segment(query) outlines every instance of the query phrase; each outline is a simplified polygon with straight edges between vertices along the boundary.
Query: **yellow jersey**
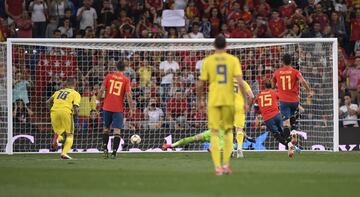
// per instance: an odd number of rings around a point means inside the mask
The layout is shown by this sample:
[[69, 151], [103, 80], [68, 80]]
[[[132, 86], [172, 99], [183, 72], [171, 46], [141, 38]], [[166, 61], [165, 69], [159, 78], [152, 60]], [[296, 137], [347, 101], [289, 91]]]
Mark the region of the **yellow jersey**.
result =
[[237, 76], [242, 76], [241, 66], [240, 62], [238, 58], [232, 55], [225, 52], [220, 53], [215, 53], [205, 58], [202, 66], [200, 76], [200, 80], [208, 81], [209, 83], [208, 106], [234, 106], [234, 84], [233, 79]]
[[[244, 104], [244, 98], [240, 89], [239, 85], [235, 79], [234, 80], [234, 84], [235, 100], [235, 104]], [[245, 87], [245, 92], [247, 93], [251, 91], [251, 88], [249, 84], [244, 80], [243, 80]]]
[[79, 93], [73, 89], [69, 88], [65, 88], [55, 92], [52, 96], [53, 100], [53, 104], [51, 110], [52, 111], [63, 111], [68, 112], [72, 114], [73, 112], [73, 105], [78, 106], [80, 106], [80, 103], [81, 97]]

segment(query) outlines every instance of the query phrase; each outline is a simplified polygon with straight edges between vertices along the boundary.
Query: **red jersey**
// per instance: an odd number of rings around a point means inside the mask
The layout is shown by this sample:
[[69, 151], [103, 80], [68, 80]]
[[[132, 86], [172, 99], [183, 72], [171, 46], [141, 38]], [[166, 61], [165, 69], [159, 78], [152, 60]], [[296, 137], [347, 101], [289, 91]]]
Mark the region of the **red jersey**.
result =
[[231, 38], [251, 38], [253, 37], [253, 33], [248, 29], [241, 30], [237, 28], [235, 29], [231, 32]]
[[269, 26], [271, 33], [274, 37], [280, 37], [281, 34], [286, 30], [285, 21], [283, 19], [279, 18], [278, 20], [272, 19], [269, 21]]
[[292, 15], [295, 11], [296, 7], [294, 4], [286, 4], [288, 5], [284, 5], [279, 8], [280, 15], [283, 17], [288, 17], [288, 18], [292, 16]]
[[287, 66], [280, 68], [275, 71], [274, 74], [272, 81], [277, 84], [278, 91], [279, 95], [279, 100], [283, 102], [298, 102], [299, 100], [299, 80], [301, 76], [301, 73], [297, 70], [293, 68], [290, 66]]
[[360, 19], [352, 19], [351, 22], [351, 41], [355, 41], [360, 40]]
[[270, 120], [270, 119], [274, 117], [278, 114], [280, 113], [278, 107], [278, 95], [275, 91], [270, 89], [266, 89], [266, 90], [260, 92], [256, 97], [256, 98], [255, 102], [258, 104], [260, 112], [262, 116], [264, 121]]
[[118, 72], [114, 73], [107, 74], [104, 80], [102, 85], [106, 90], [104, 102], [103, 106], [103, 110], [109, 111], [112, 112], [124, 112], [124, 101], [125, 93], [127, 92], [131, 92], [130, 80], [122, 73]]

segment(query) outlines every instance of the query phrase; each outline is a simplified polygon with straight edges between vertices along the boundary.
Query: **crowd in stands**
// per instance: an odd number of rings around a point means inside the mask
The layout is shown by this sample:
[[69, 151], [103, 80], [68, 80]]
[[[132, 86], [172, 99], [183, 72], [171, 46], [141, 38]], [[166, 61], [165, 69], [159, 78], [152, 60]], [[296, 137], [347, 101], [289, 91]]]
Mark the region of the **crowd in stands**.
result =
[[[0, 0], [0, 42], [12, 37], [31, 38], [210, 38], [221, 34], [229, 38], [309, 38], [316, 37], [320, 38], [335, 37], [339, 39], [339, 91], [341, 118], [358, 118], [360, 113], [358, 107], [360, 100], [360, 0], [354, 0], [205, 0], [54, 0]], [[193, 92], [190, 85], [181, 90], [172, 82], [182, 78], [191, 81], [195, 80], [196, 72], [189, 75], [185, 72], [175, 75], [182, 66], [178, 64], [185, 59], [164, 59], [164, 57], [177, 57], [177, 55], [171, 55], [148, 54], [146, 59], [143, 54], [134, 54], [125, 73], [133, 80], [133, 85], [142, 91], [138, 101], [138, 106], [145, 104], [138, 113], [138, 119], [150, 119], [156, 122], [162, 120], [174, 120], [180, 128], [185, 121], [184, 118], [194, 117], [200, 120], [206, 117], [202, 114], [196, 114], [191, 103], [186, 98]], [[79, 62], [75, 70], [41, 79], [48, 82], [43, 92], [51, 92], [60, 86], [61, 79], [68, 72], [78, 74], [83, 84], [84, 102], [92, 103], [91, 96], [96, 90], [98, 81], [102, 81], [104, 75], [108, 70], [111, 60], [92, 57], [106, 57], [106, 54], [93, 50], [78, 50], [73, 55], [78, 60], [66, 60], [70, 62]], [[14, 93], [19, 92], [20, 98], [27, 107], [28, 101], [24, 89], [33, 88], [38, 85], [34, 77], [37, 71], [31, 64], [38, 65], [40, 61], [45, 62], [39, 55], [31, 62], [21, 62], [22, 56], [20, 51], [14, 70], [21, 71], [23, 65], [28, 64], [29, 76], [17, 76]], [[164, 10], [184, 10], [185, 16], [185, 27], [162, 27], [162, 15]], [[197, 54], [187, 57], [187, 61], [196, 63], [207, 54]], [[141, 97], [153, 98], [158, 96], [160, 100], [150, 102]], [[359, 124], [348, 124], [343, 122], [342, 126], [356, 126]], [[159, 123], [151, 123], [148, 127], [158, 127]], [[198, 64], [192, 68], [186, 68], [190, 71], [196, 71]], [[86, 109], [85, 115], [90, 117], [90, 111]], [[141, 63], [134, 67], [133, 62]], [[137, 127], [140, 125], [130, 125], [130, 127]], [[91, 110], [95, 110], [95, 106], [91, 106]], [[153, 74], [159, 72], [159, 77]], [[350, 105], [347, 98], [351, 99]], [[57, 52], [51, 52], [53, 56]], [[23, 81], [18, 79], [28, 79]]]

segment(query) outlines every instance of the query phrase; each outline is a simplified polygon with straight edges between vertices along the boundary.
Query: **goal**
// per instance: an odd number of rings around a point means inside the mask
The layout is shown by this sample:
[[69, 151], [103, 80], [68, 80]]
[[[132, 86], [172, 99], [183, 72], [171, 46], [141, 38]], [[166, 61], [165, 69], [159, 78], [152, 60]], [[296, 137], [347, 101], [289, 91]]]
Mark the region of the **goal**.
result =
[[[172, 143], [184, 137], [191, 136], [207, 130], [207, 116], [197, 110], [195, 104], [196, 98], [194, 84], [198, 77], [203, 58], [213, 52], [212, 39], [46, 39], [9, 39], [6, 46], [0, 44], [0, 121], [0, 151], [10, 154], [20, 152], [35, 152], [44, 153], [51, 152], [51, 143], [53, 135], [49, 117], [49, 110], [44, 102], [71, 76], [77, 77], [79, 83], [77, 89], [82, 96], [80, 107], [80, 116], [75, 123], [75, 139], [72, 152], [99, 152], [102, 140], [102, 112], [95, 100], [96, 93], [105, 75], [113, 69], [118, 60], [123, 59], [127, 66], [125, 73], [130, 79], [137, 109], [130, 118], [127, 105], [125, 111], [125, 122], [119, 151], [146, 151], [151, 152], [160, 151], [163, 143]], [[281, 56], [287, 52], [293, 56], [292, 65], [301, 71], [305, 79], [309, 81], [315, 93], [312, 102], [307, 102], [303, 88], [300, 92], [300, 102], [304, 110], [299, 117], [297, 131], [300, 137], [300, 146], [305, 150], [338, 151], [338, 122], [337, 109], [338, 105], [337, 62], [337, 40], [329, 38], [323, 39], [228, 39], [228, 52], [238, 57], [241, 61], [244, 78], [251, 86], [255, 95], [264, 88], [264, 82], [272, 77], [273, 70], [281, 66]], [[245, 140], [244, 149], [253, 150], [281, 150], [285, 148], [275, 141], [272, 135], [265, 127], [261, 119], [251, 110], [246, 117], [246, 134], [257, 140], [255, 144]], [[206, 151], [210, 144], [205, 142], [198, 142], [171, 151]], [[129, 141], [132, 134], [138, 134], [142, 139], [141, 144], [133, 145]]]

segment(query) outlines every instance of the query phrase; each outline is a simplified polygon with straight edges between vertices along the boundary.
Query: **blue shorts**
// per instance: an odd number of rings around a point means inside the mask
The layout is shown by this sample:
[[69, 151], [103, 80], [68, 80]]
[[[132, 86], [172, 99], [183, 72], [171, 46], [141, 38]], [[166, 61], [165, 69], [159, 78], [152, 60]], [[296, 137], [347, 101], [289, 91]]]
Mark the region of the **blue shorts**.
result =
[[266, 125], [269, 130], [273, 133], [281, 133], [283, 132], [282, 128], [283, 124], [283, 121], [280, 115], [281, 114], [277, 114], [276, 116], [271, 119], [270, 119], [266, 121], [265, 122]]
[[111, 128], [121, 129], [123, 126], [123, 122], [124, 116], [122, 112], [115, 112], [105, 111], [104, 109], [103, 113], [104, 123], [104, 127], [106, 128], [110, 128], [111, 125], [113, 127]]
[[287, 120], [288, 119], [295, 114], [296, 110], [298, 109], [299, 103], [300, 102], [281, 102], [280, 100], [280, 109], [281, 113], [284, 118], [284, 120]]

